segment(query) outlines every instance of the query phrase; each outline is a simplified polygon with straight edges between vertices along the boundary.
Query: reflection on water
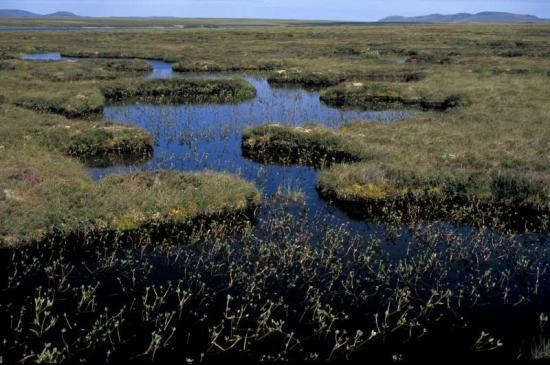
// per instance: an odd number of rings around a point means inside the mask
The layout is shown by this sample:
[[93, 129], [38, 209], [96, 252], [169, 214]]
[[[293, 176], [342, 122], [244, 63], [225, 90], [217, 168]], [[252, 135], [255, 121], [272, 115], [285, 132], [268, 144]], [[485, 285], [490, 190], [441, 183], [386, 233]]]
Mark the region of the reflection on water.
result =
[[257, 76], [245, 76], [246, 80], [253, 84], [258, 91], [255, 99], [237, 104], [199, 104], [165, 105], [136, 104], [107, 107], [104, 112], [105, 118], [139, 125], [151, 132], [154, 136], [156, 141], [153, 158], [145, 164], [138, 166], [120, 166], [101, 169], [89, 169], [90, 173], [95, 179], [108, 174], [126, 171], [138, 171], [158, 168], [191, 171], [207, 169], [235, 173], [256, 184], [268, 198], [282, 191], [298, 192], [305, 200], [309, 210], [319, 216], [329, 224], [350, 223], [362, 231], [368, 227], [363, 223], [350, 221], [346, 215], [331, 207], [319, 197], [316, 189], [317, 169], [305, 166], [285, 166], [257, 163], [243, 157], [240, 146], [242, 131], [247, 127], [271, 121], [292, 124], [300, 124], [313, 121], [332, 127], [338, 127], [350, 120], [371, 120], [390, 121], [410, 115], [412, 112], [399, 110], [377, 111], [341, 110], [327, 106], [320, 101], [318, 91], [305, 90], [300, 88], [275, 88], [269, 85], [265, 77]]
[[[154, 155], [148, 162], [137, 164], [122, 164], [117, 166], [105, 167], [96, 161], [88, 170], [95, 180], [112, 173], [158, 169], [166, 169], [186, 171], [211, 170], [233, 173], [255, 183], [267, 199], [283, 192], [290, 192], [304, 200], [298, 207], [306, 207], [319, 219], [330, 225], [346, 223], [363, 232], [373, 228], [367, 224], [351, 220], [344, 214], [320, 199], [315, 188], [318, 170], [305, 166], [285, 166], [258, 163], [242, 157], [240, 145], [242, 132], [247, 127], [267, 122], [294, 124], [313, 122], [336, 128], [349, 121], [356, 120], [374, 120], [387, 122], [409, 116], [415, 112], [404, 110], [370, 111], [360, 110], [343, 110], [326, 105], [320, 101], [319, 91], [295, 87], [272, 87], [263, 74], [203, 74], [186, 74], [186, 77], [219, 77], [241, 75], [257, 89], [257, 96], [252, 100], [236, 104], [191, 104], [169, 105], [133, 104], [107, 106], [104, 111], [104, 119], [139, 125], [152, 133], [155, 138]], [[170, 63], [156, 60], [147, 60], [154, 68], [148, 76], [153, 78], [182, 76], [173, 72]], [[21, 55], [26, 60], [78, 60], [78, 58], [64, 57], [55, 52], [49, 53]]]

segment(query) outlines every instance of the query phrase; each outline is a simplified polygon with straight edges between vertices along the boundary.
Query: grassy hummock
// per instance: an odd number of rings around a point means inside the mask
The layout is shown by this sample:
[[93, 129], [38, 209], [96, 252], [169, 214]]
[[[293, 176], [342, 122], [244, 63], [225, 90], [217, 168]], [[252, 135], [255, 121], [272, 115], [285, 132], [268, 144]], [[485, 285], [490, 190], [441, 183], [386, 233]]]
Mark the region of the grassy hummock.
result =
[[0, 137], [8, 143], [32, 143], [63, 154], [81, 158], [98, 157], [104, 157], [131, 156], [135, 158], [148, 156], [152, 153], [153, 137], [143, 129], [137, 126], [101, 121], [90, 121], [78, 119], [68, 119], [59, 115], [39, 113], [8, 105], [3, 105], [0, 129]]
[[220, 72], [243, 71], [271, 71], [277, 68], [280, 68], [282, 64], [278, 61], [268, 60], [254, 60], [250, 60], [244, 61], [237, 64], [224, 62], [218, 62], [203, 60], [186, 61], [184, 60], [176, 62], [172, 65], [172, 69], [176, 72]]
[[371, 69], [352, 72], [348, 70], [332, 70], [310, 71], [305, 71], [299, 68], [283, 69], [271, 72], [268, 78], [269, 83], [275, 85], [300, 85], [313, 88], [320, 87], [335, 86], [346, 81], [356, 80], [371, 81], [400, 82], [405, 82], [418, 81], [426, 76], [421, 72], [404, 68], [384, 67], [377, 66]]
[[186, 173], [162, 171], [113, 175], [96, 183], [87, 175], [83, 165], [72, 159], [34, 145], [5, 147], [3, 152], [7, 157], [0, 161], [0, 183], [1, 191], [0, 202], [2, 218], [0, 222], [0, 247], [16, 246], [39, 241], [51, 236], [69, 236], [84, 237], [88, 234], [112, 234], [119, 235], [130, 234], [134, 238], [143, 238], [150, 234], [163, 234], [164, 239], [176, 234], [179, 238], [199, 226], [199, 222], [223, 222], [234, 216], [241, 220], [259, 201], [259, 194], [253, 185], [231, 175], [207, 172], [201, 173]]
[[201, 173], [155, 172], [133, 173], [111, 176], [95, 183], [87, 173], [84, 165], [73, 158], [128, 156], [149, 156], [152, 150], [152, 136], [139, 127], [100, 121], [95, 122], [66, 118], [58, 115], [39, 113], [9, 105], [0, 105], [0, 247], [19, 245], [42, 240], [53, 234], [65, 236], [78, 232], [87, 232], [120, 234], [125, 232], [138, 231], [140, 236], [177, 226], [182, 229], [173, 232], [189, 233], [193, 229], [209, 222], [221, 222], [233, 216], [242, 222], [243, 215], [259, 203], [260, 196], [254, 186], [237, 177], [225, 174], [206, 172]]
[[463, 95], [454, 93], [444, 93], [434, 92], [424, 93], [420, 90], [395, 83], [367, 82], [354, 82], [352, 83], [346, 83], [326, 89], [321, 92], [321, 100], [330, 105], [367, 108], [378, 110], [391, 108], [410, 107], [418, 107], [426, 109], [446, 110], [453, 107], [464, 106], [469, 104], [467, 97]]
[[283, 125], [276, 123], [272, 123], [248, 128], [243, 133], [241, 147], [245, 156], [252, 159], [263, 162], [295, 163], [315, 165], [320, 167], [339, 162], [349, 162], [363, 160], [369, 158], [359, 147], [355, 136], [342, 134], [318, 124], [307, 124], [300, 126]]
[[141, 227], [155, 225], [184, 226], [192, 227], [198, 218], [213, 219], [217, 218], [221, 219], [241, 214], [247, 214], [260, 203], [260, 194], [253, 185], [233, 175], [215, 172], [198, 172], [155, 171], [129, 174], [112, 175], [103, 179], [99, 184], [99, 189], [104, 212], [104, 217], [110, 226], [120, 232], [137, 229]]
[[254, 87], [246, 81], [238, 79], [150, 79], [148, 80], [126, 80], [123, 82], [116, 82], [102, 86], [101, 90], [103, 94], [109, 101], [120, 102], [131, 100], [136, 100], [161, 103], [166, 102], [197, 102], [201, 103], [220, 102], [236, 102], [252, 98], [256, 95], [256, 91]]
[[97, 89], [92, 88], [83, 90], [79, 88], [71, 87], [59, 89], [49, 88], [33, 90], [13, 98], [13, 103], [18, 106], [39, 112], [59, 114], [71, 118], [86, 118], [98, 116], [102, 113], [105, 103], [105, 99]]
[[451, 174], [438, 171], [394, 171], [365, 163], [351, 165], [341, 165], [325, 170], [321, 173], [317, 184], [317, 188], [321, 196], [332, 201], [357, 217], [398, 224], [426, 220], [447, 220], [475, 225], [492, 227], [504, 230], [544, 232], [550, 230], [550, 204], [547, 198], [547, 191], [542, 181], [509, 174], [495, 174], [488, 176], [472, 173], [459, 173]]
[[345, 75], [333, 72], [322, 72], [310, 71], [306, 72], [299, 69], [290, 69], [288, 70], [279, 70], [271, 73], [268, 78], [268, 83], [276, 85], [294, 84], [312, 87], [321, 87], [337, 85], [345, 80]]

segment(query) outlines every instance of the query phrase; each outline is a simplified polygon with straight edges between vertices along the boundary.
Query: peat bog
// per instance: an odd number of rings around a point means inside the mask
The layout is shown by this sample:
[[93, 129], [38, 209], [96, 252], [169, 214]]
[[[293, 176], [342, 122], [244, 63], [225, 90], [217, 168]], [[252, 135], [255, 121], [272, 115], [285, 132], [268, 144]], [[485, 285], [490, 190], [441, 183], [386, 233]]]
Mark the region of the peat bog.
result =
[[[431, 361], [438, 359], [500, 361], [548, 359], [549, 256], [548, 133], [544, 70], [549, 69], [550, 44], [544, 39], [548, 26], [407, 26], [411, 37], [402, 37], [401, 26], [313, 27], [300, 29], [71, 31], [0, 34], [0, 84], [15, 91], [2, 94], [0, 125], [1, 286], [0, 291], [0, 361], [9, 362], [165, 363], [177, 358], [190, 363], [227, 361], [256, 362], [373, 361], [379, 363]], [[439, 45], [432, 42], [436, 34], [443, 37]], [[522, 68], [529, 72], [499, 72]]]

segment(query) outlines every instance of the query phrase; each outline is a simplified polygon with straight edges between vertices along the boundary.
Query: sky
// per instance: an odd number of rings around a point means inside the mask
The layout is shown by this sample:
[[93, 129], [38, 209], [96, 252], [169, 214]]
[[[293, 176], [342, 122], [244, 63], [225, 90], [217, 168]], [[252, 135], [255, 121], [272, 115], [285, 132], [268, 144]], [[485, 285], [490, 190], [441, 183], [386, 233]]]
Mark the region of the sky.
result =
[[459, 12], [502, 11], [535, 15], [545, 18], [550, 18], [550, 0], [0, 0], [0, 9], [20, 9], [40, 13], [49, 13], [57, 11], [70, 11], [82, 16], [159, 16], [257, 18], [346, 20], [355, 21], [374, 21], [386, 16], [395, 15], [411, 16], [438, 13], [446, 14]]

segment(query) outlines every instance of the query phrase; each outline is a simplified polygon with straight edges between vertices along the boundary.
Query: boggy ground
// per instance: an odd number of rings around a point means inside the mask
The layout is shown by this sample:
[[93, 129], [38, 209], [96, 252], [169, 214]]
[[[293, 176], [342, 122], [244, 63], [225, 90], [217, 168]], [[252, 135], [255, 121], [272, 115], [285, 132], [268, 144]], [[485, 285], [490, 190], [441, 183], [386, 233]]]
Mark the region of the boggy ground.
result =
[[[270, 201], [268, 217], [259, 217], [258, 230], [245, 230], [241, 236], [216, 235], [217, 227], [207, 229], [210, 240], [200, 239], [200, 245], [187, 245], [188, 241], [136, 240], [120, 246], [117, 234], [100, 235], [86, 256], [68, 250], [75, 236], [58, 238], [55, 234], [31, 247], [0, 251], [0, 322], [4, 330], [0, 340], [0, 359], [6, 363], [51, 362], [169, 362], [175, 356], [190, 363], [236, 360], [274, 362], [369, 360], [380, 363], [432, 361], [436, 358], [483, 362], [518, 359], [548, 359], [548, 235], [507, 235], [476, 228], [438, 224], [413, 224], [407, 230], [390, 227], [380, 235], [353, 237], [344, 226], [334, 227], [313, 219], [306, 209], [298, 216]], [[145, 31], [0, 34], [0, 55], [14, 60], [20, 51], [47, 50], [90, 55], [155, 57], [187, 64], [216, 63], [223, 68], [260, 68], [268, 64], [305, 75], [291, 79], [332, 87], [334, 82], [309, 82], [323, 73], [336, 74], [337, 88], [369, 88], [369, 81], [384, 82], [416, 95], [466, 95], [469, 103], [391, 123], [355, 122], [338, 130], [309, 125], [294, 128], [272, 125], [246, 131], [244, 143], [267, 148], [267, 157], [283, 157], [334, 166], [323, 172], [318, 185], [355, 188], [361, 194], [378, 196], [410, 187], [432, 193], [470, 174], [476, 182], [462, 188], [482, 195], [500, 191], [506, 197], [548, 200], [548, 111], [545, 107], [549, 51], [549, 26], [422, 25], [284, 29]], [[61, 144], [47, 134], [47, 119], [68, 125], [59, 141], [70, 141], [70, 130], [105, 125], [16, 107], [14, 95], [23, 95], [28, 85], [12, 77], [13, 92], [3, 87], [1, 160], [2, 208], [1, 232], [9, 237], [38, 232], [53, 222], [64, 228], [77, 216], [130, 231], [150, 218], [157, 233], [159, 215], [178, 219], [258, 201], [254, 187], [228, 175], [161, 173], [114, 176], [95, 184], [85, 174], [84, 165], [71, 158]], [[74, 93], [86, 86], [86, 82], [55, 84]], [[421, 73], [423, 77], [380, 79], [393, 72], [400, 75]], [[21, 120], [32, 122], [14, 135]], [[389, 188], [381, 189], [377, 181], [387, 181]]]
[[[355, 206], [371, 206], [372, 200], [378, 205], [386, 199], [414, 195], [412, 206], [425, 205], [424, 198], [442, 200], [453, 206], [470, 206], [484, 212], [473, 219], [474, 223], [500, 225], [491, 219], [481, 218], [490, 214], [495, 199], [505, 203], [507, 213], [495, 212], [495, 216], [514, 214], [514, 208], [519, 207], [526, 218], [535, 217], [532, 223], [502, 218], [519, 230], [548, 230], [548, 109], [546, 105], [550, 67], [550, 44], [548, 40], [548, 25], [466, 25], [375, 26], [205, 30], [97, 32], [45, 32], [15, 37], [0, 33], [0, 50], [4, 58], [13, 58], [21, 51], [58, 50], [67, 55], [158, 58], [175, 62], [174, 70], [185, 71], [266, 70], [271, 72], [269, 79], [273, 84], [298, 84], [325, 88], [320, 95], [325, 102], [345, 107], [377, 109], [392, 108], [415, 108], [422, 112], [409, 119], [389, 124], [375, 123], [353, 123], [336, 132], [341, 140], [353, 140], [361, 165], [342, 166], [323, 173], [319, 181], [319, 190], [328, 197]], [[100, 108], [102, 95], [99, 91], [82, 91], [81, 87], [79, 93], [70, 92], [71, 97], [88, 92], [86, 109]], [[27, 98], [20, 100], [20, 105], [41, 108], [45, 98]], [[458, 213], [443, 211], [444, 215], [463, 217], [473, 214], [470, 208]], [[248, 143], [259, 148], [258, 140], [273, 141], [269, 134]], [[480, 209], [473, 207], [479, 203], [485, 206], [488, 201], [491, 207]], [[403, 205], [397, 204], [393, 211], [402, 210]], [[420, 216], [413, 211], [403, 216]], [[321, 152], [334, 146], [320, 146]], [[368, 208], [363, 214], [372, 217]], [[422, 199], [415, 200], [419, 191]]]
[[151, 136], [139, 128], [104, 122], [79, 121], [48, 114], [40, 114], [3, 104], [2, 111], [0, 178], [0, 204], [1, 208], [0, 233], [1, 246], [11, 246], [43, 240], [54, 232], [70, 234], [76, 231], [118, 232], [122, 233], [143, 229], [143, 233], [147, 233], [147, 227], [157, 230], [158, 226], [178, 226], [182, 229], [192, 228], [197, 219], [213, 219], [234, 216], [248, 217], [259, 202], [259, 194], [253, 186], [234, 176], [217, 173], [181, 173], [164, 171], [144, 173], [131, 173], [112, 176], [95, 183], [87, 174], [84, 165], [70, 156], [82, 157], [92, 154], [118, 155], [122, 154], [147, 155], [151, 152]]
[[[417, 80], [388, 82], [373, 81], [359, 73], [352, 76], [343, 74], [341, 80], [348, 80], [320, 91], [325, 102], [347, 107], [383, 108], [418, 107], [420, 112], [413, 117], [390, 123], [360, 121], [347, 124], [334, 131], [315, 125], [296, 127], [277, 125], [276, 121], [244, 131], [243, 152], [257, 159], [276, 159], [320, 165], [344, 162], [322, 172], [318, 181], [318, 189], [322, 195], [339, 203], [353, 213], [375, 219], [401, 221], [427, 218], [450, 219], [517, 230], [548, 231], [550, 222], [549, 193], [549, 112], [546, 101], [550, 95], [547, 87], [550, 62], [546, 48], [545, 31], [534, 26], [521, 40], [482, 40], [490, 34], [494, 37], [511, 33], [489, 26], [481, 26], [487, 33], [482, 36], [469, 38], [466, 32], [459, 41], [448, 34], [442, 36], [441, 47], [417, 51], [408, 58], [408, 63], [422, 69], [423, 77]], [[427, 35], [415, 27], [411, 28], [411, 44], [415, 44]], [[513, 57], [501, 48], [517, 50]], [[449, 59], [442, 61], [438, 55], [449, 54]], [[460, 44], [470, 44], [465, 50]], [[524, 33], [518, 29], [517, 38]]]
[[186, 102], [236, 102], [255, 97], [255, 89], [245, 81], [237, 79], [219, 79], [215, 80], [201, 79], [186, 80], [182, 79], [150, 79], [144, 77], [151, 68], [144, 60], [99, 60], [48, 62], [9, 60], [0, 63], [0, 83], [3, 89], [2, 97], [8, 102], [31, 110], [61, 114], [71, 118], [85, 118], [96, 117], [101, 114], [106, 103], [123, 102], [135, 100], [159, 103]]
[[200, 224], [236, 218], [235, 222], [248, 220], [259, 201], [259, 193], [253, 186], [234, 176], [214, 173], [180, 173], [164, 171], [136, 174], [126, 174], [94, 182], [86, 173], [85, 163], [101, 161], [107, 163], [118, 159], [147, 160], [153, 152], [153, 136], [139, 127], [100, 120], [92, 114], [101, 111], [106, 101], [120, 102], [137, 99], [160, 103], [177, 101], [224, 102], [254, 96], [255, 89], [241, 80], [155, 80], [142, 78], [151, 67], [144, 61], [34, 62], [11, 60], [2, 63], [0, 79], [5, 94], [0, 105], [0, 145], [2, 157], [0, 161], [0, 247], [20, 245], [40, 241], [52, 235], [59, 236], [80, 232], [85, 235], [91, 232], [125, 234], [142, 237], [162, 231], [180, 239]]

